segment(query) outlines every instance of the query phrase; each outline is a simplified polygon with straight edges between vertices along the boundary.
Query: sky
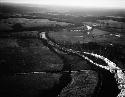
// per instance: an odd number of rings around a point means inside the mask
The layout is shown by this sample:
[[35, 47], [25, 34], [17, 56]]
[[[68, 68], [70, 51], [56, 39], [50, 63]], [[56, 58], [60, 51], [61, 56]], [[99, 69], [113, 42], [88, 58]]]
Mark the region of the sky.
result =
[[124, 8], [125, 10], [125, 0], [0, 0], [0, 2], [4, 2], [17, 3], [22, 3], [35, 4], [50, 5], [64, 6], [79, 7], [87, 7], [91, 8], [89, 7], [104, 8]]

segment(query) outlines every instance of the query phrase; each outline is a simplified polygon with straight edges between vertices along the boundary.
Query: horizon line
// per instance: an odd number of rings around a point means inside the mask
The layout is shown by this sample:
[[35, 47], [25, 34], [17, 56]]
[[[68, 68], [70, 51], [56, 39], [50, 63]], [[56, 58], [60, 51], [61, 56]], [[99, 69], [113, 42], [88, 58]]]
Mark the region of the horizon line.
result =
[[121, 10], [125, 9], [125, 7], [106, 7], [102, 6], [104, 7], [96, 6], [72, 6], [64, 5], [50, 4], [43, 4], [33, 3], [19, 2], [12, 2], [4, 1], [0, 1], [1, 4], [16, 4], [23, 5], [21, 4], [30, 5], [35, 5], [33, 6], [37, 5], [39, 5], [35, 7], [40, 7], [40, 5], [47, 6], [58, 7], [63, 8], [67, 7], [65, 8], [75, 8], [73, 9], [77, 8], [75, 9], [79, 8], [77, 9], [81, 8], [80, 9], [86, 8], [91, 9], [92, 8], [99, 9], [97, 8], [110, 9], [121, 9]]

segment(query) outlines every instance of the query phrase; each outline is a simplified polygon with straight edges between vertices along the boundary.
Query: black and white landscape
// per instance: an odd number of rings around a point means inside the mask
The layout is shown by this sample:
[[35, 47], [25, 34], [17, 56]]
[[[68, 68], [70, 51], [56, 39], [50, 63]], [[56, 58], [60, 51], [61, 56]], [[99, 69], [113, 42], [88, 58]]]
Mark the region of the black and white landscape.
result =
[[[78, 3], [76, 5], [70, 1], [72, 4], [64, 6], [66, 0], [62, 1], [64, 3], [50, 4], [45, 4], [33, 3], [29, 0], [5, 0], [6, 2], [3, 0], [0, 3], [0, 97], [125, 97], [125, 76], [124, 72], [125, 66], [125, 10], [124, 6], [122, 7], [125, 3], [120, 0], [113, 0], [118, 2], [116, 5], [110, 4], [103, 7], [103, 2], [98, 4], [102, 4], [102, 6], [100, 5], [94, 6], [98, 0], [95, 0], [95, 4], [90, 4], [88, 3], [93, 0], [88, 0], [87, 5]], [[31, 3], [26, 3], [22, 1], [28, 1]], [[73, 2], [77, 2], [77, 0], [73, 0]], [[119, 2], [121, 2], [121, 6], [120, 7]], [[21, 1], [16, 3], [15, 1]], [[118, 5], [117, 7], [114, 6]]]

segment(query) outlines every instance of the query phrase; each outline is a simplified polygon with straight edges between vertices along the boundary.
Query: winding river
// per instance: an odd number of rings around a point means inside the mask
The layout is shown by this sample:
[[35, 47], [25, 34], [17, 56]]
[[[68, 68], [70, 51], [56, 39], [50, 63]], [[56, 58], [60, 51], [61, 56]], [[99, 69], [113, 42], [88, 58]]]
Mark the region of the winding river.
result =
[[[62, 57], [61, 54], [57, 53], [57, 51], [60, 51], [69, 55], [75, 55], [80, 57], [84, 59], [82, 60], [87, 60], [89, 62], [94, 66], [98, 68], [99, 73], [99, 77], [100, 79], [96, 88], [94, 95], [94, 97], [117, 97], [115, 96], [120, 97], [125, 97], [125, 75], [121, 68], [119, 67], [113, 62], [107, 58], [102, 55], [92, 52], [94, 51], [89, 52], [85, 50], [84, 52], [82, 51], [78, 51], [64, 47], [63, 47], [58, 44], [54, 42], [48, 37], [48, 33], [44, 32], [41, 32], [40, 35], [41, 40], [42, 40], [44, 45], [50, 48], [50, 50], [54, 51], [57, 54], [61, 57]], [[64, 76], [61, 78], [65, 79], [65, 78], [69, 79], [68, 81], [64, 83], [65, 87], [71, 80], [71, 79], [70, 75], [71, 71], [70, 69], [67, 77], [65, 73]], [[93, 59], [88, 56], [91, 56], [101, 60], [108, 65], [105, 65], [107, 66], [102, 65], [97, 62], [93, 61]], [[69, 63], [69, 65], [69, 70], [71, 67]], [[97, 91], [100, 90], [99, 92]], [[110, 88], [110, 92], [109, 90]]]

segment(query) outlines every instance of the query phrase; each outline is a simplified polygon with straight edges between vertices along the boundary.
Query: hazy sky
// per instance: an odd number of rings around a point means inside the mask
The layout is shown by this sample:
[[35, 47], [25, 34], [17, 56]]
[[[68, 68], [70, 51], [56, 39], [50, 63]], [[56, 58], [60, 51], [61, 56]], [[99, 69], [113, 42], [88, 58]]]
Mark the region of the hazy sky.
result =
[[108, 8], [106, 7], [113, 8], [125, 8], [125, 0], [0, 0], [2, 2], [6, 2], [19, 3], [23, 3], [38, 4], [42, 4], [51, 5], [66, 6], [81, 7], [98, 7], [96, 8], [100, 7], [104, 7]]

